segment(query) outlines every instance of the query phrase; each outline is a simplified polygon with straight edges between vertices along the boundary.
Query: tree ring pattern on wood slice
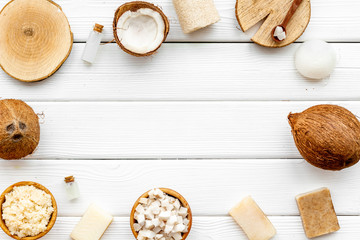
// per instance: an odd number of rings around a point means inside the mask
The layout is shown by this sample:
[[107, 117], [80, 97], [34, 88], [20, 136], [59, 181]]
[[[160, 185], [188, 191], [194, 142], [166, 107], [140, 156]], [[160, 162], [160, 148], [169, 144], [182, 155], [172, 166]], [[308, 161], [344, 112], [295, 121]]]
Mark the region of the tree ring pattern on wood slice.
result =
[[265, 18], [264, 22], [251, 40], [262, 46], [274, 48], [284, 47], [294, 42], [302, 35], [309, 23], [311, 16], [311, 7], [310, 0], [304, 0], [299, 7], [289, 22], [286, 29], [287, 35], [286, 39], [281, 42], [275, 42], [272, 38], [271, 34], [274, 27], [282, 23], [294, 0], [237, 0], [235, 10], [237, 19], [241, 28], [245, 32]]
[[73, 40], [73, 35], [70, 28], [69, 22], [59, 6], [50, 0], [12, 0], [0, 11], [0, 25], [2, 29], [0, 32], [0, 65], [7, 74], [21, 81], [30, 82], [42, 80], [50, 76], [57, 71], [68, 57], [72, 48]]

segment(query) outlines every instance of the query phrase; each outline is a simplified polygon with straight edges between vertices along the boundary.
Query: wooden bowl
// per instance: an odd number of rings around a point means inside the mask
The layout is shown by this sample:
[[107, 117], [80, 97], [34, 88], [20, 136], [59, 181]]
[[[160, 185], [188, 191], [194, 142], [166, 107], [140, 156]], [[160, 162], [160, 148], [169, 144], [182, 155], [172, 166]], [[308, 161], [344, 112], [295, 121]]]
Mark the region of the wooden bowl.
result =
[[68, 57], [72, 48], [73, 40], [73, 35], [68, 21], [60, 6], [50, 0], [12, 0], [0, 11], [0, 24], [1, 28], [0, 35], [0, 65], [7, 74], [16, 79], [21, 81], [28, 82], [38, 81], [46, 78], [56, 72]]
[[[177, 192], [171, 189], [165, 188], [158, 188], [168, 195], [178, 199], [183, 207], [186, 207], [188, 210], [188, 216], [189, 223], [188, 228], [188, 232], [183, 234], [182, 236], [183, 236], [182, 240], [185, 240], [188, 236], [190, 232], [192, 225], [192, 212], [190, 207], [188, 203], [182, 195], [181, 195]], [[134, 215], [137, 207], [141, 198], [148, 198], [149, 196], [149, 192], [152, 190], [149, 190], [139, 197], [136, 201], [132, 209], [130, 216], [130, 224], [132, 232], [137, 240], [138, 234], [139, 233], [135, 231], [134, 227], [134, 223], [136, 223], [136, 220], [134, 219]]]
[[[9, 187], [1, 194], [0, 199], [0, 214], [1, 212], [0, 221], [0, 226], [5, 233], [9, 236], [15, 239], [20, 240], [33, 240], [38, 239], [44, 236], [51, 230], [55, 223], [57, 218], [57, 211], [58, 211], [56, 202], [54, 197], [50, 191], [46, 188], [40, 184], [34, 182], [26, 181], [22, 181], [24, 182], [19, 182], [14, 184]], [[31, 237], [27, 237], [21, 238], [15, 235], [12, 235], [5, 224], [4, 220], [2, 218], [2, 206], [5, 201], [5, 195], [13, 190], [13, 188], [18, 186], [33, 186], [41, 190], [42, 190], [51, 196], [52, 203], [54, 210], [51, 217], [49, 222], [45, 231], [36, 236]]]

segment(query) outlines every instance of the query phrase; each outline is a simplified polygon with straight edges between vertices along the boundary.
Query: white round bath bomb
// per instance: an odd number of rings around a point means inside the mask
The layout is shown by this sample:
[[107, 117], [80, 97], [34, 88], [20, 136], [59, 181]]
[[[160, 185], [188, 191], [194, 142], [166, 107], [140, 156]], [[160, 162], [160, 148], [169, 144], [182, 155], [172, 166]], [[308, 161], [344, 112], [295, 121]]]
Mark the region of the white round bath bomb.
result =
[[305, 42], [300, 46], [295, 55], [295, 65], [298, 71], [304, 76], [308, 78], [315, 79], [322, 79], [328, 77], [333, 71], [336, 65], [337, 58], [336, 57], [336, 53], [332, 46], [326, 42], [321, 40], [311, 40]]

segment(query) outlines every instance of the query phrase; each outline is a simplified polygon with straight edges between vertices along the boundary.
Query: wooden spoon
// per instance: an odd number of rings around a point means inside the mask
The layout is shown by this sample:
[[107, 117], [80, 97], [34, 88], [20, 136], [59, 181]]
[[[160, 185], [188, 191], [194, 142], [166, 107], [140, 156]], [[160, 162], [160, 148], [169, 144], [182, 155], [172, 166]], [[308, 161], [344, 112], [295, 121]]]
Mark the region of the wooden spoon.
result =
[[281, 27], [285, 33], [286, 35], [286, 28], [288, 23], [296, 11], [298, 7], [299, 7], [303, 0], [294, 0], [294, 1], [291, 6], [285, 18], [281, 24], [277, 26], [274, 27], [272, 31], [271, 35], [274, 41], [279, 42], [280, 42], [286, 39], [280, 40], [274, 36], [274, 33], [277, 27]]

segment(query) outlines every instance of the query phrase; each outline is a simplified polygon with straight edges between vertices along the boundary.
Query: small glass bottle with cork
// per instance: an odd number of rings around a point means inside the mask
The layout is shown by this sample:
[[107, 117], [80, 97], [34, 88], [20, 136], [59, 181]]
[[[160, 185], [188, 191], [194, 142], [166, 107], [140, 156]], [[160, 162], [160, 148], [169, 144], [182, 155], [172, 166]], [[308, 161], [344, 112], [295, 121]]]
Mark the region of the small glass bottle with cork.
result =
[[99, 47], [103, 36], [102, 32], [104, 26], [96, 23], [93, 29], [94, 30], [90, 32], [84, 51], [83, 50], [82, 60], [89, 63], [94, 63], [95, 61], [98, 50]]

